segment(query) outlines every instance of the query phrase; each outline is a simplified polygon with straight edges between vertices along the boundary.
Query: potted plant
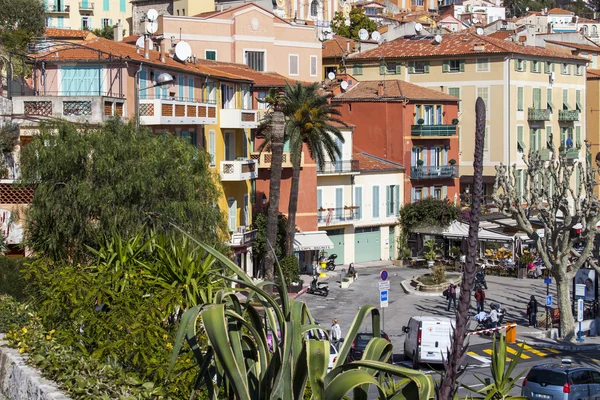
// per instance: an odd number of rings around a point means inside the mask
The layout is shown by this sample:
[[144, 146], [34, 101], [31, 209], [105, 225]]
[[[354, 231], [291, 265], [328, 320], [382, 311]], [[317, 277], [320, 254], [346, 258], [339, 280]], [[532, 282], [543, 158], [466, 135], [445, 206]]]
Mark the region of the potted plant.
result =
[[436, 253], [439, 249], [436, 245], [434, 239], [429, 239], [424, 243], [424, 247], [428, 249], [422, 254], [427, 262], [429, 268], [433, 267], [436, 257]]
[[456, 160], [454, 159], [450, 159], [449, 162], [450, 165], [454, 166], [456, 164]]
[[419, 125], [423, 125], [424, 124], [424, 120], [423, 118], [419, 118], [417, 121], [418, 126]]
[[453, 118], [452, 121], [452, 125], [458, 125], [459, 121], [458, 118]]
[[418, 159], [420, 160], [417, 160], [417, 166], [419, 166], [419, 167], [423, 166], [424, 162], [422, 159]]

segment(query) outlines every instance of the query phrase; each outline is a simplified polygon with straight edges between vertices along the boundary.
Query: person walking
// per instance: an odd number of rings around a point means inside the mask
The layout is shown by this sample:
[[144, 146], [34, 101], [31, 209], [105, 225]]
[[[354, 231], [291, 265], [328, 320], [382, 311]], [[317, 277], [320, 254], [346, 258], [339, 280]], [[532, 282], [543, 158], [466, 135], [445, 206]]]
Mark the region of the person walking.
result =
[[537, 328], [537, 320], [538, 304], [536, 299], [534, 295], [531, 295], [530, 299], [527, 305], [527, 314], [529, 321], [529, 326], [534, 326], [532, 327]]
[[341, 328], [336, 317], [332, 321], [331, 332], [330, 330], [331, 340], [332, 344], [337, 348], [337, 344], [341, 341], [342, 336]]
[[453, 284], [455, 283], [451, 283], [448, 288], [448, 302], [447, 311], [450, 311], [450, 308], [453, 303], [454, 309], [455, 311], [457, 307], [456, 302], [456, 295], [457, 297], [456, 290], [456, 285]]
[[474, 296], [476, 301], [477, 313], [484, 311], [485, 292], [482, 287], [478, 287], [475, 292]]

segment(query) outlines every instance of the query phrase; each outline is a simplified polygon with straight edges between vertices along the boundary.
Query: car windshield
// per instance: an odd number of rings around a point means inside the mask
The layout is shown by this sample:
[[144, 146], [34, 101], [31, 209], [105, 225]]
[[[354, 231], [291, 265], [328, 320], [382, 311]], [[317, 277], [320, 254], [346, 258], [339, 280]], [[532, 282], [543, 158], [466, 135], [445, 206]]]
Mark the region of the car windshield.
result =
[[559, 371], [554, 371], [546, 369], [537, 369], [533, 368], [529, 373], [527, 377], [527, 382], [537, 383], [543, 386], [563, 386], [567, 381], [567, 377], [566, 373]]
[[371, 334], [358, 334], [356, 338], [356, 347], [359, 348], [366, 348], [366, 347], [369, 342], [373, 337], [373, 335]]

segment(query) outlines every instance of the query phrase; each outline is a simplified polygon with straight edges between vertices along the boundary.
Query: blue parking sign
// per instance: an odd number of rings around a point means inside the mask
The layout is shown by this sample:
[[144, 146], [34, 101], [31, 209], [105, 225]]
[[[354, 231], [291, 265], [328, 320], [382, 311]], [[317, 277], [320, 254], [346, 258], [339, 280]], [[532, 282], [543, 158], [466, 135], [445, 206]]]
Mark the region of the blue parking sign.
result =
[[546, 295], [546, 305], [547, 307], [551, 307], [552, 305], [552, 295], [548, 295], [547, 297]]
[[387, 302], [388, 300], [388, 290], [384, 290], [380, 291], [380, 302]]

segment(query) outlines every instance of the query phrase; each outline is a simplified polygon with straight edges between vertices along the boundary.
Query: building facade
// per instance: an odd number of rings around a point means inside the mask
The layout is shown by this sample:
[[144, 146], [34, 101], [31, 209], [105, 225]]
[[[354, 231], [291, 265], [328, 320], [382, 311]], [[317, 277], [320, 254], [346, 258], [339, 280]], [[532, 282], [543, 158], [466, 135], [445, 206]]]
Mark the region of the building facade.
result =
[[46, 26], [54, 28], [84, 30], [101, 29], [107, 26], [112, 27], [120, 22], [121, 26], [126, 30], [126, 35], [131, 32], [132, 24], [132, 10], [131, 6], [127, 0], [81, 0], [77, 1], [63, 0], [44, 0], [44, 5], [46, 12]]

